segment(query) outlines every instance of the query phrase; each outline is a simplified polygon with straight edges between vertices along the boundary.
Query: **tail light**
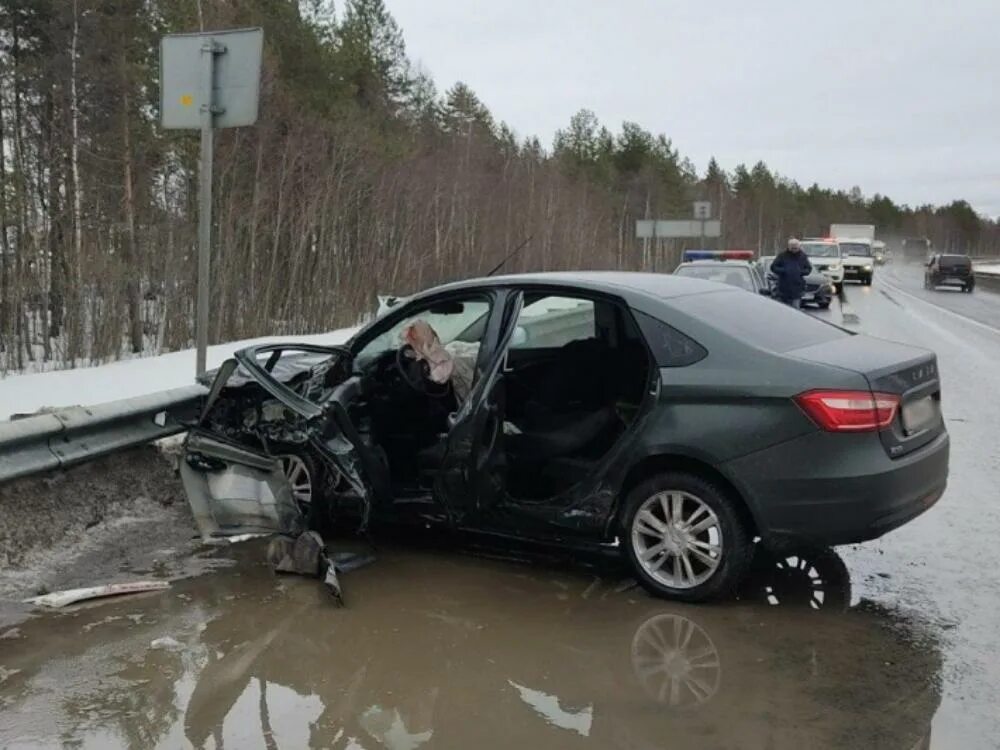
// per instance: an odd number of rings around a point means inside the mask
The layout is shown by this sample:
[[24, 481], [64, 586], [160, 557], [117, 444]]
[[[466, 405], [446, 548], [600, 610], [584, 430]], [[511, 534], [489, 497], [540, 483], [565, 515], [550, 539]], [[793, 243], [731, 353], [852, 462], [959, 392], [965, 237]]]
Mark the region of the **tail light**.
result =
[[885, 429], [892, 424], [900, 403], [900, 396], [893, 394], [875, 393], [864, 391], [815, 390], [795, 396], [795, 401], [812, 420], [822, 429], [832, 432], [871, 432]]

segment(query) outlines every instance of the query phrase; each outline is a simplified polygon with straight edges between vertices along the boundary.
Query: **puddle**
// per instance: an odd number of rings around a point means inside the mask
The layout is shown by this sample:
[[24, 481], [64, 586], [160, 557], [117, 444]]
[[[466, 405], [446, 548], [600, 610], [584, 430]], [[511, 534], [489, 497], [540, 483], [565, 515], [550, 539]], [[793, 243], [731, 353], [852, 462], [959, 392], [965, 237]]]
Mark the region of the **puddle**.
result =
[[[264, 748], [575, 747], [626, 748], [669, 747], [897, 747], [909, 750], [928, 738], [939, 701], [940, 652], [936, 640], [917, 625], [883, 609], [849, 606], [850, 599], [831, 591], [816, 612], [815, 572], [800, 580], [801, 596], [781, 591], [779, 607], [766, 604], [788, 572], [755, 580], [745, 602], [687, 607], [654, 600], [639, 589], [623, 587], [618, 570], [605, 575], [396, 547], [379, 550], [377, 562], [344, 576], [349, 606], [335, 609], [317, 581], [275, 576], [262, 563], [259, 543], [240, 545], [240, 565], [180, 582], [154, 597], [32, 617], [18, 625], [17, 636], [0, 640], [0, 702], [4, 707], [0, 746]], [[830, 589], [845, 584], [828, 575]]]

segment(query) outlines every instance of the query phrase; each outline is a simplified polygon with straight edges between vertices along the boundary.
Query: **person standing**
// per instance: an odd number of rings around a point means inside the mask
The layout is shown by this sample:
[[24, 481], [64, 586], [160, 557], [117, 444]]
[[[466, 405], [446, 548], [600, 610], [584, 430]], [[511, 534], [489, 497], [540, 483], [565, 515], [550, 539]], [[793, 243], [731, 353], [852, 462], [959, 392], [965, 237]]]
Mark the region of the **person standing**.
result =
[[807, 255], [802, 251], [799, 239], [793, 238], [788, 241], [785, 251], [777, 256], [771, 266], [770, 271], [777, 277], [777, 297], [783, 303], [797, 309], [801, 308], [801, 299], [805, 289], [805, 277], [812, 273], [812, 267]]

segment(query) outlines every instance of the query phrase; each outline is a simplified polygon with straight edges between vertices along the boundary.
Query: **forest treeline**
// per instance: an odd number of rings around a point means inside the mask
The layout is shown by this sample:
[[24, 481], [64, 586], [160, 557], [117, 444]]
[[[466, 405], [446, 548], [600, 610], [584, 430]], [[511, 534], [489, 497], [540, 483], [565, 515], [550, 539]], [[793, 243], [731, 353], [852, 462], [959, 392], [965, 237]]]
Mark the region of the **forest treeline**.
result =
[[260, 25], [266, 30], [261, 116], [257, 126], [219, 131], [216, 142], [211, 341], [321, 330], [355, 322], [360, 312], [371, 309], [376, 292], [405, 293], [444, 280], [486, 272], [530, 237], [530, 241], [507, 265], [507, 270], [668, 267], [676, 261], [679, 245], [662, 246], [656, 254], [635, 237], [635, 219], [687, 215], [694, 199], [711, 199], [723, 218], [725, 247], [772, 249], [790, 234], [821, 234], [831, 221], [876, 223], [885, 232], [931, 238], [936, 246], [986, 252], [1000, 246], [1000, 228], [961, 200], [944, 207], [905, 207], [884, 196], [806, 187], [773, 173], [764, 163], [723, 171], [713, 159], [703, 174], [667, 138], [628, 121], [612, 131], [583, 109], [547, 144], [518, 136], [462, 82], [439, 93], [430, 77], [409, 62], [400, 30], [381, 0], [345, 0], [336, 10], [325, 0], [0, 0], [0, 371], [95, 362], [139, 352], [189, 347], [193, 339], [198, 141], [196, 134], [162, 130], [158, 124], [158, 48], [163, 33]]

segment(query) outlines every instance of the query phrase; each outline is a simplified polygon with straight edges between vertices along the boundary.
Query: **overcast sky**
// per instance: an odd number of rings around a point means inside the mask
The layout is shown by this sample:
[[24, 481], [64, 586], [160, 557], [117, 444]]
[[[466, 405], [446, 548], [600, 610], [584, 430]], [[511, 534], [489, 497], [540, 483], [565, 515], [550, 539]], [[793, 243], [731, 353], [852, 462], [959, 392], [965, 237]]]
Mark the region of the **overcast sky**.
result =
[[713, 154], [726, 169], [763, 159], [771, 168], [799, 182], [846, 189], [858, 184], [867, 196], [878, 191], [910, 205], [966, 198], [976, 209], [992, 217], [1000, 216], [1000, 0], [804, 0], [717, 0], [709, 3], [663, 0], [385, 0], [403, 30], [410, 57], [430, 72], [442, 91], [459, 79], [471, 85], [497, 118], [507, 121], [521, 136], [536, 134], [550, 147], [553, 134], [580, 108], [589, 108], [615, 132], [626, 119], [666, 135], [702, 172]]

